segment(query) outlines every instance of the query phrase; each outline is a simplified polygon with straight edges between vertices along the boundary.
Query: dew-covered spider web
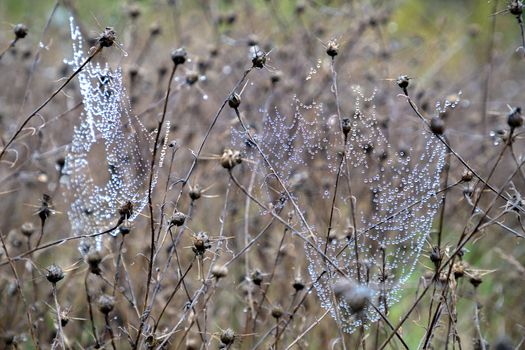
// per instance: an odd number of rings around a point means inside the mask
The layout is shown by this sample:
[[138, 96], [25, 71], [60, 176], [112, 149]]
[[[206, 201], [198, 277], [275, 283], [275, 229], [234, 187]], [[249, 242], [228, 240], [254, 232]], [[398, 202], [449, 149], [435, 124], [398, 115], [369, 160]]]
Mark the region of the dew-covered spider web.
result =
[[[113, 228], [119, 219], [119, 209], [130, 201], [134, 209], [128, 220], [133, 221], [147, 203], [150, 168], [148, 160], [153, 146], [152, 138], [136, 117], [130, 114], [129, 101], [123, 84], [121, 68], [111, 70], [107, 63], [103, 66], [98, 63], [89, 62], [78, 75], [78, 80], [84, 109], [80, 117], [80, 122], [75, 127], [72, 141], [69, 147], [63, 171], [66, 189], [65, 196], [69, 201], [68, 217], [75, 235], [93, 234]], [[83, 42], [80, 31], [71, 17], [70, 21], [73, 44], [73, 59], [65, 62], [75, 70], [81, 66], [87, 58], [83, 48]], [[85, 240], [79, 247], [84, 254], [92, 243]]]
[[[304, 103], [295, 95], [288, 114], [263, 111], [262, 123], [251, 130], [252, 136], [296, 200], [310, 226], [316, 233], [314, 247], [305, 244], [309, 273], [323, 308], [329, 311], [345, 332], [351, 333], [363, 324], [366, 328], [381, 317], [377, 310], [385, 315], [390, 307], [399, 301], [403, 289], [420, 256], [439, 204], [440, 174], [444, 164], [445, 146], [415, 117], [399, 111], [389, 112], [390, 105], [375, 106], [377, 91], [365, 92], [359, 85], [346, 89], [344, 99], [353, 101], [353, 109], [341, 113], [350, 119], [351, 127], [345, 147], [338, 114], [326, 112], [328, 106], [334, 102], [334, 95], [321, 96], [319, 101]], [[281, 203], [275, 193], [278, 186], [255, 148], [242, 129], [232, 129], [232, 144], [251, 160], [248, 164], [257, 175], [255, 193], [267, 202]], [[334, 287], [346, 281], [348, 286], [354, 285], [362, 296], [364, 290], [367, 302], [362, 310], [357, 308], [349, 299], [336, 294]], [[328, 216], [334, 195], [334, 186], [344, 149], [344, 159], [342, 164], [331, 235], [327, 245]], [[325, 253], [334, 265], [328, 263], [321, 253]], [[446, 103], [444, 108], [454, 108], [455, 104]], [[352, 214], [352, 199], [356, 208]]]

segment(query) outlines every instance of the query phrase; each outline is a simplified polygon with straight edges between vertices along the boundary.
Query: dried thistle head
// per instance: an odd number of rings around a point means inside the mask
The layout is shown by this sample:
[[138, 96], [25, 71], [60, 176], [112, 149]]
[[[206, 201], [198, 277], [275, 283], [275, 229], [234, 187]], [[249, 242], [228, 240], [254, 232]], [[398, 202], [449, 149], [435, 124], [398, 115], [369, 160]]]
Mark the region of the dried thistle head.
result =
[[61, 267], [55, 264], [51, 264], [46, 270], [47, 270], [46, 277], [49, 282], [53, 284], [57, 283], [64, 278], [64, 273]]
[[106, 27], [104, 31], [101, 33], [97, 39], [97, 46], [101, 48], [112, 47], [116, 40], [116, 31], [111, 27]]
[[228, 170], [232, 169], [237, 165], [242, 163], [242, 158], [240, 152], [236, 150], [229, 149], [225, 149], [221, 157], [220, 158], [220, 163], [222, 167]]
[[25, 24], [19, 23], [14, 26], [13, 31], [15, 35], [16, 39], [22, 39], [26, 37], [28, 33], [28, 28]]

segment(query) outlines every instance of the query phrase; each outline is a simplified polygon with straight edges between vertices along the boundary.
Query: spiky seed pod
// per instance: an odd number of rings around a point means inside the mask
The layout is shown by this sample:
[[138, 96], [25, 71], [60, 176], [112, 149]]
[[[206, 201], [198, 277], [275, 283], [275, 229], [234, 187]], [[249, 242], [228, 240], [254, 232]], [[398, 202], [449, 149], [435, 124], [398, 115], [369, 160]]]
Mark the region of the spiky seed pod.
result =
[[25, 222], [21, 227], [21, 232], [24, 236], [29, 237], [35, 232], [35, 228], [32, 222]]
[[220, 337], [220, 339], [221, 343], [227, 346], [232, 344], [233, 343], [235, 339], [235, 335], [234, 331], [230, 328], [227, 329], [221, 332]]
[[521, 108], [519, 107], [515, 107], [508, 115], [507, 122], [510, 127], [514, 129], [514, 128], [518, 128], [522, 126], [523, 124], [523, 117], [521, 113]]
[[103, 294], [99, 297], [98, 301], [99, 311], [104, 314], [106, 315], [110, 313], [113, 309], [115, 304], [115, 300], [113, 296], [105, 294]]
[[211, 271], [212, 276], [218, 279], [226, 277], [228, 274], [228, 269], [226, 266], [222, 265], [214, 265]]
[[336, 41], [332, 40], [330, 41], [329, 41], [327, 45], [326, 50], [327, 55], [333, 58], [338, 55], [339, 45]]
[[186, 215], [183, 213], [179, 211], [176, 211], [172, 216], [170, 221], [170, 225], [179, 227], [183, 225], [184, 225], [186, 219]]
[[226, 149], [225, 149], [220, 159], [220, 164], [221, 164], [223, 168], [230, 170], [234, 168], [237, 165], [242, 163], [242, 158], [240, 152], [236, 150]]
[[187, 53], [185, 49], [183, 48], [179, 48], [173, 51], [172, 50], [171, 56], [172, 60], [175, 65], [180, 65], [185, 63], [187, 59]]
[[47, 270], [46, 277], [49, 282], [53, 284], [57, 283], [64, 278], [64, 273], [62, 269], [57, 265], [53, 264], [46, 268], [48, 269]]
[[241, 99], [240, 95], [234, 92], [234, 93], [231, 94], [228, 99], [228, 104], [230, 108], [236, 109], [240, 106], [241, 100]]
[[17, 23], [13, 29], [14, 34], [17, 39], [22, 39], [26, 37], [28, 33], [28, 27], [24, 24], [19, 23], [18, 25]]
[[406, 75], [402, 75], [398, 77], [396, 81], [397, 84], [400, 88], [405, 89], [409, 86], [409, 82], [410, 78]]
[[441, 118], [436, 116], [432, 118], [430, 124], [430, 128], [433, 133], [437, 135], [442, 135], [445, 129], [444, 123], [442, 119]]

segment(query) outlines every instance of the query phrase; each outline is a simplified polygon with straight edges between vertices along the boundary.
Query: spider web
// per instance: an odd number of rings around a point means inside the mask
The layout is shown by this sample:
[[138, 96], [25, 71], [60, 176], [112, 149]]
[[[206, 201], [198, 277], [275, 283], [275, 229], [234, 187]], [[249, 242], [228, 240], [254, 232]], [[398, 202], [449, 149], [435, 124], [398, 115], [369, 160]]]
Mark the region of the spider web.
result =
[[[386, 314], [389, 307], [398, 302], [405, 284], [413, 271], [431, 227], [441, 199], [436, 194], [439, 188], [441, 170], [444, 164], [445, 146], [427, 130], [394, 127], [409, 124], [400, 117], [378, 119], [374, 100], [376, 91], [367, 97], [360, 86], [352, 86], [349, 92], [354, 102], [354, 110], [350, 116], [351, 128], [345, 148], [345, 157], [350, 175], [341, 176], [340, 183], [346, 182], [351, 186], [356, 204], [356, 227], [351, 234], [333, 239], [326, 245], [326, 255], [345, 276], [329, 265], [319, 252], [325, 251], [327, 223], [310, 214], [320, 208], [329, 211], [335, 179], [339, 166], [343, 139], [337, 115], [325, 113], [325, 108], [330, 102], [314, 101], [306, 105], [295, 95], [291, 103], [292, 113], [288, 116], [278, 113], [264, 113], [262, 127], [254, 131], [253, 137], [299, 204], [312, 227], [317, 231], [316, 242], [317, 249], [305, 244], [308, 269], [322, 307], [330, 312], [345, 332], [351, 333], [362, 325], [366, 327], [380, 318], [379, 312]], [[232, 129], [232, 144], [243, 151], [246, 157], [252, 160], [249, 166], [257, 173], [257, 188], [267, 189], [258, 195], [279, 204], [272, 192], [269, 173], [265, 171], [259, 155], [242, 130]], [[364, 310], [355, 313], [347, 299], [335, 297], [333, 287], [344, 280], [349, 280], [360, 288], [366, 288], [370, 300]], [[337, 222], [333, 226], [341, 232], [351, 224], [350, 196], [344, 185], [339, 185], [338, 195]], [[334, 180], [319, 187], [329, 177]], [[453, 108], [456, 104], [445, 104], [445, 108]], [[395, 125], [387, 128], [388, 122]]]
[[[122, 71], [120, 67], [114, 70], [110, 69], [107, 63], [103, 66], [89, 62], [78, 75], [78, 79], [84, 108], [79, 124], [75, 126], [72, 141], [69, 147], [63, 171], [66, 189], [65, 196], [69, 203], [68, 217], [75, 235], [93, 234], [107, 230], [115, 226], [119, 218], [118, 209], [128, 202], [133, 204], [133, 214], [127, 219], [133, 222], [147, 203], [150, 168], [147, 161], [152, 150], [153, 140], [136, 116], [131, 116], [129, 102], [122, 80]], [[83, 41], [79, 30], [71, 17], [70, 22], [73, 45], [73, 57], [71, 61], [64, 61], [75, 70], [81, 66], [87, 58], [83, 50]], [[81, 253], [86, 253], [91, 245], [91, 241], [83, 241], [80, 247]], [[97, 237], [97, 248], [100, 248], [100, 238]]]

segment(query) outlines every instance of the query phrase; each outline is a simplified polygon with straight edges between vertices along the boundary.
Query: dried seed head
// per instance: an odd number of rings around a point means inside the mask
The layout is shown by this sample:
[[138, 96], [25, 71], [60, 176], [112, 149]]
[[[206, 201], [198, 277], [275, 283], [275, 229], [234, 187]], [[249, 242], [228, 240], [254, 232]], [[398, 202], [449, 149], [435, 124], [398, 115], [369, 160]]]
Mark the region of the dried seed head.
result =
[[187, 73], [185, 79], [186, 83], [191, 86], [192, 85], [198, 81], [199, 77], [198, 73], [194, 71], [191, 71]]
[[141, 15], [141, 11], [140, 7], [136, 4], [130, 4], [128, 8], [128, 16], [129, 14], [130, 18], [135, 19], [137, 18]]
[[453, 269], [454, 277], [457, 279], [463, 277], [465, 273], [465, 269], [466, 267], [464, 262], [463, 261], [459, 261], [453, 264]]
[[43, 194], [40, 206], [36, 212], [39, 216], [41, 220], [42, 223], [46, 223], [45, 222], [49, 216], [51, 216], [54, 212], [52, 208], [53, 208], [51, 196], [47, 194]]
[[28, 28], [25, 24], [21, 24], [22, 23], [15, 25], [15, 27], [13, 29], [14, 34], [17, 39], [21, 39], [26, 37], [28, 33]]
[[235, 338], [235, 334], [233, 330], [230, 328], [229, 328], [225, 330], [220, 334], [220, 340], [222, 344], [226, 346], [230, 345], [234, 342]]
[[190, 188], [189, 193], [190, 198], [194, 201], [199, 199], [201, 197], [202, 193], [202, 191], [200, 185], [196, 184], [196, 185]]
[[367, 286], [359, 284], [346, 278], [342, 278], [336, 282], [333, 288], [335, 295], [337, 299], [341, 299], [347, 302], [350, 308], [353, 313], [359, 313], [365, 310], [369, 303], [372, 296], [371, 290]]
[[69, 313], [70, 310], [66, 308], [66, 309], [61, 311], [60, 314], [60, 322], [62, 327], [66, 327], [70, 320]]
[[398, 77], [396, 81], [397, 84], [400, 88], [405, 89], [409, 86], [409, 80], [412, 78], [410, 78], [406, 75], [402, 75]]
[[48, 267], [47, 268], [47, 272], [46, 277], [49, 282], [53, 284], [55, 284], [64, 278], [64, 273], [62, 269], [57, 265], [53, 264]]
[[515, 107], [508, 115], [507, 122], [510, 127], [514, 129], [514, 128], [518, 128], [522, 126], [523, 124], [523, 117], [521, 113], [521, 108], [519, 107]]
[[114, 43], [116, 39], [116, 33], [112, 27], [106, 27], [104, 31], [97, 39], [97, 44], [102, 48], [107, 47], [111, 47]]
[[472, 285], [476, 288], [482, 283], [482, 277], [478, 272], [474, 272], [476, 273], [473, 273], [469, 280]]
[[170, 225], [172, 226], [176, 226], [178, 227], [184, 225], [186, 219], [186, 215], [183, 213], [179, 211], [176, 211], [172, 216], [170, 221]]
[[212, 276], [218, 279], [226, 277], [228, 273], [228, 269], [226, 266], [222, 265], [214, 265], [211, 271]]
[[156, 22], [152, 24], [149, 29], [150, 31], [150, 35], [153, 36], [157, 36], [161, 34], [162, 30], [162, 29], [159, 23]]
[[193, 241], [193, 245], [192, 249], [195, 254], [201, 256], [205, 253], [207, 249], [211, 248], [211, 244], [208, 236], [206, 232], [201, 231], [194, 237]]
[[270, 80], [271, 78], [271, 81], [272, 85], [276, 85], [281, 79], [282, 75], [282, 73], [277, 71], [272, 74]]
[[335, 40], [330, 40], [327, 45], [326, 50], [327, 55], [333, 58], [338, 55], [339, 45]]
[[125, 236], [131, 233], [131, 228], [132, 228], [130, 224], [126, 221], [121, 225], [119, 227], [119, 231], [122, 236]]
[[188, 337], [187, 341], [186, 342], [186, 350], [197, 350], [200, 348], [198, 342], [196, 338]]
[[264, 68], [265, 64], [266, 64], [267, 56], [265, 52], [260, 49], [254, 49], [255, 51], [253, 55], [252, 60], [253, 67], [261, 69]]
[[463, 173], [462, 177], [462, 181], [465, 182], [469, 182], [473, 179], [473, 175], [474, 176], [472, 172], [468, 170], [467, 170]]
[[106, 315], [110, 313], [113, 309], [115, 304], [115, 298], [110, 295], [104, 294], [99, 297], [98, 301], [99, 311]]
[[438, 266], [442, 258], [441, 253], [438, 247], [433, 247], [432, 251], [429, 256], [431, 261], [433, 262], [435, 266]]
[[100, 274], [101, 270], [99, 266], [102, 260], [102, 256], [98, 250], [90, 249], [90, 250], [86, 256], [86, 262], [88, 263], [90, 272], [96, 275]]
[[432, 118], [430, 124], [430, 128], [433, 133], [437, 135], [442, 135], [445, 129], [444, 123], [442, 119], [439, 117], [437, 116]]
[[305, 287], [305, 285], [303, 281], [300, 277], [296, 277], [292, 285], [296, 292], [303, 290]]
[[242, 158], [240, 152], [236, 150], [226, 149], [225, 149], [220, 159], [220, 164], [221, 164], [223, 168], [230, 170], [234, 168], [237, 165], [242, 163]]
[[346, 117], [345, 116], [342, 120], [342, 130], [345, 136], [349, 135], [348, 134], [351, 130], [351, 122], [350, 118]]
[[521, 15], [523, 12], [523, 5], [522, 1], [518, 0], [513, 0], [509, 3], [508, 8], [509, 12], [514, 15], [517, 16], [521, 16]]
[[25, 222], [21, 227], [21, 232], [24, 236], [29, 237], [35, 232], [35, 228], [32, 222]]
[[231, 94], [228, 99], [228, 104], [231, 108], [236, 109], [240, 106], [241, 100], [241, 99], [240, 95], [234, 92], [234, 93]]
[[183, 48], [179, 48], [173, 51], [172, 50], [171, 56], [172, 60], [175, 65], [180, 65], [185, 63], [187, 59], [187, 53], [185, 49]]
[[251, 280], [255, 285], [260, 286], [263, 280], [263, 276], [260, 270], [257, 269], [253, 271], [250, 277]]
[[120, 216], [120, 220], [124, 221], [125, 220], [129, 219], [132, 216], [133, 212], [133, 205], [131, 201], [129, 201], [119, 208], [118, 212]]
[[283, 308], [279, 305], [275, 306], [274, 306], [271, 311], [271, 314], [273, 318], [277, 319], [281, 318], [284, 312]]

